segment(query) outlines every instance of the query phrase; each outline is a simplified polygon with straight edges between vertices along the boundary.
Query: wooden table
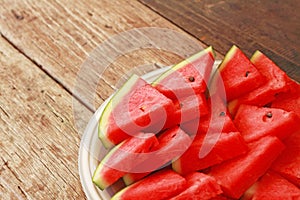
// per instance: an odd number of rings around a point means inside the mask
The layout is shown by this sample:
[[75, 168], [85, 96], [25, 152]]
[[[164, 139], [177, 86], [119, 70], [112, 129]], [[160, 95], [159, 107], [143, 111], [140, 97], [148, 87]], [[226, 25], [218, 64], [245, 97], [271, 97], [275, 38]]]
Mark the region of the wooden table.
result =
[[[243, 1], [234, 0], [226, 1], [216, 0], [170, 1], [148, 0], [132, 1], [90, 0], [84, 1], [74, 0], [29, 0], [25, 1], [13, 0], [2, 0], [0, 4], [0, 136], [0, 199], [85, 199], [78, 173], [78, 151], [83, 130], [98, 106], [115, 90], [122, 74], [143, 65], [141, 73], [178, 62], [183, 58], [196, 52], [201, 47], [213, 45], [220, 60], [232, 44], [236, 44], [250, 57], [256, 48], [262, 50], [293, 78], [300, 81], [300, 2], [296, 0], [276, 1], [259, 1], [255, 0]], [[111, 60], [103, 75], [94, 80], [90, 80], [88, 75], [93, 74], [93, 68], [87, 71], [82, 70], [86, 65], [85, 61], [91, 59], [92, 50], [108, 41], [111, 41], [110, 52], [119, 52], [118, 56]], [[133, 33], [149, 40], [139, 48], [131, 48], [142, 40], [135, 40], [134, 45], [128, 37], [120, 37], [133, 30], [138, 31]], [[178, 42], [179, 52], [160, 48], [164, 41]], [[158, 31], [159, 40], [152, 44], [147, 27], [151, 27]], [[185, 39], [194, 44], [187, 47], [184, 41]], [[126, 48], [120, 55], [123, 43]], [[178, 34], [183, 37], [182, 41], [177, 39]], [[96, 67], [93, 63], [89, 63], [89, 67]], [[171, 36], [168, 32], [176, 34]]]

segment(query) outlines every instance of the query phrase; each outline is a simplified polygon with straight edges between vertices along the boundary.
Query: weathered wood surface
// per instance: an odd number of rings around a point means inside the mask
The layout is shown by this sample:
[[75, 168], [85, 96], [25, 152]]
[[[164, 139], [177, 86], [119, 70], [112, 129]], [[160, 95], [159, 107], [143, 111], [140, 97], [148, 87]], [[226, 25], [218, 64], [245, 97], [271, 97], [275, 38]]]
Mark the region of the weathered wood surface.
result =
[[[112, 63], [104, 78], [100, 76], [98, 82], [92, 82], [88, 76], [93, 74], [98, 69], [91, 69], [88, 75], [80, 78], [83, 84], [93, 86], [98, 84], [98, 91], [94, 100], [91, 89], [84, 88], [77, 88], [76, 81], [78, 77], [78, 73], [84, 60], [88, 59], [89, 53], [96, 47], [108, 39], [112, 39], [116, 34], [136, 28], [147, 27], [160, 27], [177, 31], [192, 39], [196, 40], [139, 2], [126, 0], [118, 1], [113, 1], [107, 0], [101, 1], [95, 0], [83, 1], [63, 0], [51, 1], [43, 0], [39, 1], [31, 0], [24, 1], [14, 0], [3, 0], [0, 9], [0, 30], [2, 35], [20, 50], [24, 54], [73, 94], [80, 98], [92, 109], [97, 108], [113, 91], [113, 87], [122, 75], [134, 66], [142, 65], [150, 63], [156, 63], [156, 65], [161, 66], [173, 64], [182, 59], [177, 57], [172, 53], [156, 49], [152, 50], [146, 48], [142, 48], [137, 51], [133, 51], [119, 57]], [[131, 42], [126, 37], [123, 42], [115, 44], [111, 42], [112, 47], [109, 49], [113, 55], [121, 46], [130, 48]], [[194, 53], [198, 50], [192, 47], [187, 52]], [[85, 92], [89, 93], [84, 95], [90, 97], [87, 99], [79, 97]], [[134, 34], [132, 38], [138, 36]], [[164, 37], [159, 39], [163, 41]], [[179, 46], [184, 44], [178, 43]], [[106, 61], [104, 56], [103, 60]]]
[[78, 151], [80, 140], [80, 136], [75, 128], [72, 110], [72, 96], [42, 71], [33, 63], [17, 51], [17, 50], [0, 36], [0, 134], [0, 199], [82, 199], [85, 197], [82, 190], [78, 173], [77, 160]]
[[162, 0], [139, 0], [161, 15], [199, 39], [208, 45], [212, 45], [224, 55], [233, 44], [238, 45], [249, 57], [257, 48], [265, 53], [293, 78], [300, 81], [300, 28], [299, 24], [300, 18], [300, 1], [296, 0], [277, 1], [269, 0], [262, 1], [254, 0], [241, 1], [237, 0], [226, 1], [222, 0], [190, 0], [184, 1], [170, 0], [166, 1]]

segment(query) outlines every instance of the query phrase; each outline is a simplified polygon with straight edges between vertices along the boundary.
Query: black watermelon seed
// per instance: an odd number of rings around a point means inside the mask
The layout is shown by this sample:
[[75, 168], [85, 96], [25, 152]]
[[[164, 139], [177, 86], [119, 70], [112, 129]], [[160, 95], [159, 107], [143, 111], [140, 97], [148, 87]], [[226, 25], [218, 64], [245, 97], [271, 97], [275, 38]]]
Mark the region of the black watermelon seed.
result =
[[249, 77], [248, 76], [250, 73], [250, 71], [246, 71], [245, 76], [245, 77]]
[[266, 115], [266, 117], [271, 118], [272, 118], [272, 112], [267, 112]]
[[195, 80], [195, 78], [191, 76], [190, 75], [189, 80], [190, 82], [194, 82]]

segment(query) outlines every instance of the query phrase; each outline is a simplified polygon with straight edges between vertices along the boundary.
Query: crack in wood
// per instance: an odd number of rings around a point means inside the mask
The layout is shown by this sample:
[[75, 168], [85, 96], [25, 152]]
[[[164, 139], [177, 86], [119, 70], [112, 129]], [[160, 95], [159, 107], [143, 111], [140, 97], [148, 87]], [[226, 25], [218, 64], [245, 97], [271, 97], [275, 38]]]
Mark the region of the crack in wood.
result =
[[90, 108], [90, 106], [85, 103], [79, 96], [74, 93], [57, 78], [48, 71], [47, 71], [45, 67], [44, 67], [35, 60], [30, 57], [30, 56], [25, 53], [25, 51], [20, 48], [16, 45], [3, 34], [0, 29], [0, 36], [6, 41], [15, 49], [32, 63], [36, 66], [44, 73], [49, 77], [56, 83], [64, 89], [68, 93], [90, 111], [94, 112], [92, 111], [94, 110]]
[[22, 195], [27, 199], [28, 199], [27, 196], [25, 192], [21, 187], [22, 186], [18, 186], [18, 188]]
[[19, 177], [15, 171], [9, 166], [9, 162], [5, 160], [3, 160], [5, 159], [1, 157], [2, 160], [4, 164], [0, 170], [1, 173], [4, 169], [5, 171], [5, 167], [9, 170], [20, 183], [24, 183], [23, 182]]
[[0, 105], [0, 108], [5, 115], [9, 118], [10, 118], [10, 117], [7, 111]]

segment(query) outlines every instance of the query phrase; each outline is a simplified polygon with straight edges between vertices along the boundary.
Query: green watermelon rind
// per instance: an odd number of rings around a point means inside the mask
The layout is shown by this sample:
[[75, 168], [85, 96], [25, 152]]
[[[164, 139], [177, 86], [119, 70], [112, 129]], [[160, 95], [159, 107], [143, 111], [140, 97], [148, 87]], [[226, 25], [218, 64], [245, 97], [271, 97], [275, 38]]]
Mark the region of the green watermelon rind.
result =
[[101, 190], [104, 190], [107, 186], [111, 185], [109, 183], [105, 181], [105, 179], [100, 175], [104, 175], [101, 172], [103, 168], [107, 162], [107, 160], [111, 158], [112, 156], [120, 147], [125, 141], [123, 141], [110, 150], [99, 164], [94, 172], [92, 179], [93, 183], [98, 186]]
[[126, 186], [128, 186], [135, 182], [135, 181], [132, 177], [130, 173], [126, 174], [122, 177], [122, 178]]
[[184, 67], [188, 64], [191, 63], [204, 55], [208, 53], [209, 53], [214, 57], [215, 57], [215, 53], [212, 47], [213, 46], [209, 46], [209, 47], [201, 51], [186, 59], [175, 65], [171, 68], [165, 72], [152, 82], [152, 86], [154, 86], [154, 87], [160, 84], [162, 80], [163, 80], [171, 74], [180, 69]]
[[172, 163], [172, 169], [176, 172], [180, 174], [182, 174], [181, 161], [180, 159], [176, 159], [178, 160], [174, 160]]
[[107, 123], [111, 114], [113, 109], [119, 104], [125, 95], [126, 95], [139, 79], [140, 77], [137, 75], [133, 74], [118, 91], [114, 94], [105, 107], [101, 116], [100, 115], [98, 130], [98, 136], [100, 139], [104, 147], [108, 149], [114, 146], [114, 145], [109, 139], [107, 136], [107, 133], [108, 123]]
[[259, 61], [260, 59], [260, 58], [263, 54], [261, 51], [257, 50], [256, 50], [250, 59], [250, 60], [254, 65], [258, 59]]
[[120, 191], [115, 194], [111, 199], [112, 200], [121, 200], [122, 199], [122, 195], [130, 188], [125, 188], [127, 187], [124, 188]]
[[221, 72], [227, 64], [234, 56], [239, 49], [236, 45], [233, 45], [230, 49], [226, 54], [223, 60], [219, 66], [218, 65], [218, 70]]

